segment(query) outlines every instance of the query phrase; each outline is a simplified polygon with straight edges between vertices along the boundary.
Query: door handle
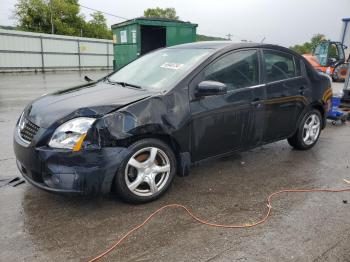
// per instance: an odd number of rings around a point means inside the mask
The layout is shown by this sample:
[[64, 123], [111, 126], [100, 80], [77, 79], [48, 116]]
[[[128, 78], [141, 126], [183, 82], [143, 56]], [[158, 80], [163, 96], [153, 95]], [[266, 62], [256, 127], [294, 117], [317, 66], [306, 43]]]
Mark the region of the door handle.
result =
[[302, 86], [299, 87], [299, 91], [300, 95], [304, 95], [305, 93], [305, 91], [306, 87], [302, 85]]
[[255, 99], [250, 103], [251, 105], [256, 107], [257, 108], [261, 108], [262, 106], [262, 101], [258, 98]]

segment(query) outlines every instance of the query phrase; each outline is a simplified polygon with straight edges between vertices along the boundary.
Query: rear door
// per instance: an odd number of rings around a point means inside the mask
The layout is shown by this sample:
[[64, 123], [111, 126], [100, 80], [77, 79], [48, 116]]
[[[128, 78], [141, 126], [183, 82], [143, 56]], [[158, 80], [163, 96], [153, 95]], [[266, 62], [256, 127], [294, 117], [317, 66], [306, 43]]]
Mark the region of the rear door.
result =
[[[195, 77], [190, 86], [190, 104], [192, 121], [191, 136], [192, 159], [195, 161], [231, 151], [240, 148], [250, 147], [258, 144], [261, 142], [264, 119], [262, 115], [264, 113], [261, 104], [265, 96], [265, 89], [260, 85], [259, 52], [253, 49], [230, 52], [220, 57], [210, 64]], [[194, 96], [194, 91], [199, 82], [207, 80], [217, 81], [226, 84], [228, 88], [227, 94], [223, 95], [211, 96], [198, 98]]]
[[296, 57], [288, 53], [274, 50], [263, 50], [264, 73], [266, 86], [266, 93], [267, 99], [264, 103], [266, 121], [263, 139], [265, 143], [291, 136], [295, 130], [297, 119], [307, 103], [306, 97], [309, 91], [307, 80], [301, 76], [301, 61]]

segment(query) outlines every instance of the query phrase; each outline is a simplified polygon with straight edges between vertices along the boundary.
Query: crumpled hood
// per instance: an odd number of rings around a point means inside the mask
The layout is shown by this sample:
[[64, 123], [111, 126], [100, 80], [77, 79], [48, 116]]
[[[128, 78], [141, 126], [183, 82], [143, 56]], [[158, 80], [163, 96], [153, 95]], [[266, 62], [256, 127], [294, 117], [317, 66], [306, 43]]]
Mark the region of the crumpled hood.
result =
[[62, 123], [72, 118], [81, 116], [98, 117], [129, 104], [151, 96], [153, 93], [143, 89], [137, 89], [124, 87], [103, 82], [96, 82], [87, 84], [56, 92], [56, 93], [45, 95], [33, 101], [26, 109], [26, 115], [30, 121], [43, 128], [47, 128], [56, 122]]

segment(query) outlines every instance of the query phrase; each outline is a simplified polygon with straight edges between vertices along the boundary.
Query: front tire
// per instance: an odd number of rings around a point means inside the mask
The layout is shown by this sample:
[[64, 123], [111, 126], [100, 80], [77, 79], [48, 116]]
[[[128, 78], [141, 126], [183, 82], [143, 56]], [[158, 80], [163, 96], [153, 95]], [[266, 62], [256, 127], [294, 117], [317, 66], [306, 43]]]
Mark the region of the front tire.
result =
[[122, 162], [117, 172], [114, 183], [114, 187], [117, 194], [124, 200], [131, 203], [144, 203], [152, 201], [158, 198], [167, 191], [176, 173], [176, 159], [174, 154], [170, 147], [161, 141], [156, 139], [143, 139], [134, 143], [127, 148], [131, 151]]
[[300, 122], [299, 126], [295, 134], [291, 137], [287, 139], [289, 144], [296, 149], [301, 150], [307, 150], [312, 148], [317, 142], [319, 138], [321, 131], [322, 121], [322, 117], [319, 111], [314, 109], [306, 113]]

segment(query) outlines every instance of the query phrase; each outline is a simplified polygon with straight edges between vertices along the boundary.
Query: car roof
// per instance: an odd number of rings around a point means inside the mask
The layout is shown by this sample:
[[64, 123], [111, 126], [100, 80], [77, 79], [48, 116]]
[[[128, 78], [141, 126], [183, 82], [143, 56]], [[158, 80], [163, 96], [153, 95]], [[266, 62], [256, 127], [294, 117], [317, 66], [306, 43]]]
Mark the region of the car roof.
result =
[[227, 47], [231, 47], [233, 48], [237, 47], [239, 48], [246, 47], [250, 47], [260, 45], [262, 44], [243, 42], [221, 41], [199, 41], [201, 42], [197, 42], [182, 44], [171, 47], [169, 48], [176, 48], [203, 49], [222, 49]]
[[233, 44], [233, 42], [229, 41], [202, 41], [198, 42], [195, 42], [177, 45], [168, 48], [172, 48], [197, 49], [219, 49], [224, 48]]
[[289, 49], [284, 47], [272, 44], [261, 43], [245, 42], [220, 41], [200, 41], [202, 42], [197, 42], [182, 44], [174, 46], [167, 48], [171, 48], [196, 49], [212, 49], [218, 51], [223, 49], [230, 50], [245, 48], [265, 48], [274, 49], [276, 50], [288, 52], [295, 55], [296, 53]]

